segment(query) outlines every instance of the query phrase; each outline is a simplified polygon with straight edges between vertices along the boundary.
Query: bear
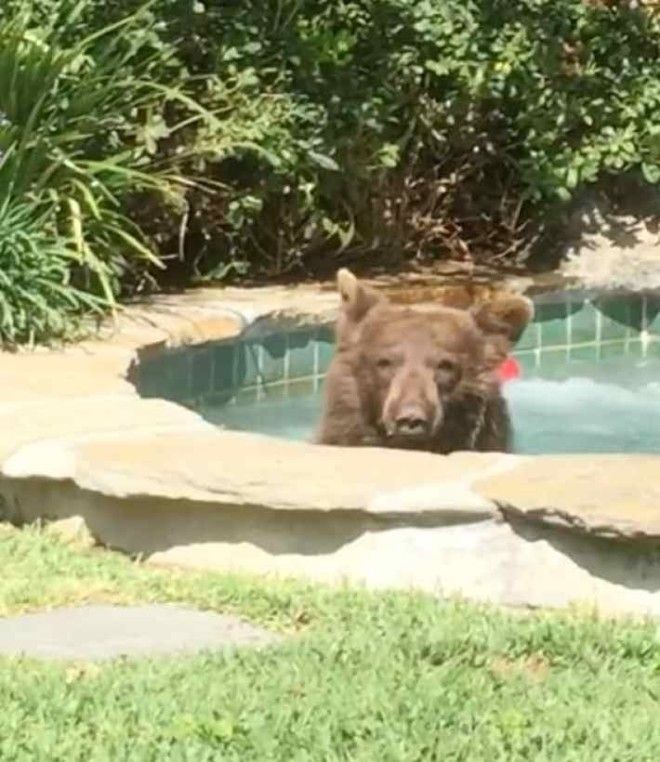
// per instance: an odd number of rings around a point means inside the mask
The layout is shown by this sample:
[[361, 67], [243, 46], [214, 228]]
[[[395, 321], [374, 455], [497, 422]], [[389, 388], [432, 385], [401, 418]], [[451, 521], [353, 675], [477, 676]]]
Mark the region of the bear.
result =
[[501, 295], [491, 302], [464, 309], [437, 304], [425, 310], [393, 304], [380, 292], [358, 280], [352, 272], [343, 268], [337, 272], [337, 285], [341, 300], [335, 330], [336, 348], [326, 375], [322, 416], [315, 440], [319, 444], [339, 446], [372, 446], [419, 450], [442, 454], [461, 450], [510, 452], [512, 446], [512, 425], [497, 372], [534, 314], [532, 302], [524, 296], [513, 294]]

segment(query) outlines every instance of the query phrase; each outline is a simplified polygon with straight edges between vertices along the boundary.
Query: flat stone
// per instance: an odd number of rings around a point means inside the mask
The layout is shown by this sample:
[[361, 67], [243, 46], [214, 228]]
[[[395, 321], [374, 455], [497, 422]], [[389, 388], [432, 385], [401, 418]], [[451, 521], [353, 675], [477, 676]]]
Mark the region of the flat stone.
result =
[[274, 559], [302, 555], [309, 560], [335, 554], [357, 538], [373, 532], [387, 532], [399, 526], [426, 527], [476, 523], [498, 516], [494, 504], [471, 489], [471, 480], [508, 465], [509, 457], [499, 454], [461, 454], [445, 457], [428, 454], [368, 448], [349, 449], [315, 446], [249, 434], [210, 429], [206, 431], [177, 430], [72, 441], [40, 442], [23, 447], [4, 463], [5, 480], [0, 480], [0, 497], [4, 498], [4, 514], [14, 522], [31, 522], [45, 516], [52, 520], [82, 515], [93, 537], [106, 546], [147, 556], [177, 547], [213, 543], [227, 570], [252, 571], [264, 559], [263, 571], [276, 570]]
[[83, 607], [59, 609], [43, 613], [29, 614], [0, 620], [0, 655], [14, 657], [23, 656], [32, 658], [91, 661], [104, 660], [127, 656], [150, 656], [187, 653], [241, 646], [262, 646], [279, 641], [277, 636], [234, 617], [167, 605], [153, 605], [130, 607], [93, 605]]
[[0, 355], [0, 380], [1, 400], [2, 404], [48, 398], [58, 404], [59, 400], [87, 396], [110, 394], [135, 394], [135, 388], [122, 376], [128, 365], [128, 355], [119, 358], [115, 352], [105, 351], [92, 358], [79, 354], [47, 353]]
[[150, 556], [148, 562], [158, 566], [196, 569], [241, 570], [259, 574], [296, 576], [332, 584], [342, 584], [348, 581], [374, 589], [414, 589], [445, 597], [456, 597], [493, 604], [520, 607], [581, 608], [607, 615], [660, 616], [660, 556], [652, 549], [565, 531], [547, 525], [491, 519], [482, 522], [429, 527], [399, 526], [387, 530], [366, 532], [337, 547], [330, 547], [316, 554], [294, 553], [269, 553], [263, 548], [208, 540], [194, 545], [179, 545]]
[[[245, 328], [245, 321], [239, 313], [233, 314], [223, 306], [217, 305], [215, 311], [210, 304], [209, 309], [201, 309], [183, 297], [179, 305], [168, 307], [155, 301], [143, 309], [137, 308], [129, 308], [119, 324], [120, 331], [115, 340], [124, 334], [133, 335], [144, 346], [160, 341], [167, 346], [173, 346], [234, 338]], [[135, 330], [139, 326], [149, 326], [153, 333], [148, 340], [145, 333]]]
[[9, 404], [0, 404], [0, 470], [8, 459], [24, 445], [64, 440], [72, 443], [79, 438], [90, 438], [138, 432], [159, 431], [185, 427], [203, 430], [213, 430], [212, 426], [192, 412], [171, 402], [159, 399], [144, 400], [134, 395], [113, 394], [51, 400], [40, 398], [29, 402]]
[[[140, 323], [147, 321], [165, 331], [168, 336], [168, 344], [173, 345], [203, 340], [202, 334], [206, 334], [206, 340], [225, 338], [236, 335], [236, 325], [240, 331], [255, 328], [259, 331], [266, 323], [275, 324], [281, 328], [285, 325], [308, 325], [333, 319], [337, 312], [338, 300], [335, 288], [328, 292], [322, 290], [319, 284], [302, 284], [295, 286], [273, 286], [250, 288], [219, 287], [195, 289], [181, 294], [163, 294], [154, 296], [144, 303], [126, 307], [123, 319]], [[225, 321], [224, 325], [234, 325], [227, 329], [218, 329], [219, 321]]]
[[543, 456], [522, 458], [507, 471], [476, 481], [474, 487], [483, 496], [494, 501], [510, 512], [522, 514], [532, 519], [585, 531], [594, 535], [620, 537], [660, 537], [660, 456], [622, 455], [587, 455]]
[[80, 516], [72, 516], [67, 518], [52, 522], [47, 525], [46, 532], [67, 544], [72, 545], [78, 548], [90, 548], [94, 546], [96, 542], [90, 531], [84, 518]]
[[[232, 572], [290, 576], [330, 583], [352, 583], [374, 588], [420, 589], [436, 594], [509, 605], [565, 607], [578, 604], [607, 613], [660, 615], [660, 559], [655, 549], [643, 543], [611, 541], [612, 532], [565, 531], [564, 526], [583, 528], [579, 522], [556, 527], [554, 518], [570, 516], [559, 509], [541, 510], [540, 520], [528, 521], [523, 510], [505, 508], [503, 517], [486, 501], [477, 512], [473, 499], [487, 485], [502, 484], [502, 505], [525, 505], [522, 497], [513, 498], [517, 483], [525, 483], [529, 459], [509, 456], [466, 454], [445, 458], [417, 453], [338, 450], [325, 460], [339, 470], [324, 473], [316, 486], [313, 461], [306, 461], [308, 481], [289, 481], [297, 471], [286, 463], [293, 450], [281, 450], [272, 465], [268, 457], [277, 452], [265, 444], [266, 438], [226, 433], [207, 439], [224, 442], [208, 462], [204, 436], [174, 435], [168, 439], [144, 438], [89, 442], [51, 451], [52, 456], [68, 452], [70, 459], [58, 478], [17, 478], [0, 481], [0, 492], [20, 520], [31, 521], [47, 513], [53, 517], [82, 516], [94, 537], [105, 545], [141, 555], [151, 564]], [[47, 451], [25, 449], [23, 467], [53, 468]], [[437, 468], [432, 474], [447, 481], [427, 484], [415, 482], [428, 464]], [[142, 458], [143, 471], [132, 473], [130, 464], [141, 450], [152, 454]], [[601, 473], [616, 472], [617, 457], [600, 463]], [[250, 452], [252, 478], [243, 464], [240, 474], [231, 473]], [[526, 495], [541, 494], [550, 481], [533, 483]], [[562, 496], [554, 493], [537, 504], [562, 505]], [[651, 465], [640, 470], [643, 479], [652, 476]], [[571, 470], [567, 467], [564, 481], [570, 484]], [[325, 454], [325, 447], [306, 450]], [[201, 463], [204, 481], [195, 469]], [[250, 445], [237, 441], [252, 438]]]
[[210, 502], [219, 508], [243, 506], [292, 511], [353, 511], [393, 517], [399, 514], [435, 517], [437, 521], [471, 521], [493, 515], [493, 503], [471, 490], [470, 480], [509, 460], [501, 454], [457, 454], [447, 457], [430, 454], [371, 448], [320, 447], [252, 434], [217, 430], [211, 425], [198, 431], [180, 430], [156, 434], [92, 438], [83, 442], [40, 443], [20, 449], [4, 466], [5, 473], [15, 478], [52, 477], [69, 479], [85, 490], [124, 499], [139, 496]]
[[631, 215], [613, 214], [596, 203], [587, 205], [580, 220], [576, 221], [576, 227], [583, 227], [576, 243], [569, 248], [561, 269], [564, 276], [577, 280], [584, 288], [641, 290], [660, 289], [660, 236], [656, 226], [646, 224], [644, 220]]

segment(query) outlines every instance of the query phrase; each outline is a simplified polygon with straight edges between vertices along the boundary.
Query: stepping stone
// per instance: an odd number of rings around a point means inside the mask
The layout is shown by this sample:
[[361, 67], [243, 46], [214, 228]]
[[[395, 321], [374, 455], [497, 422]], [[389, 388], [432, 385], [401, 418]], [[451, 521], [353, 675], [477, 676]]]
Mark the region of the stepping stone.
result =
[[279, 637], [235, 617], [168, 605], [153, 605], [130, 607], [91, 605], [0, 619], [0, 656], [22, 656], [45, 659], [82, 660], [101, 660], [127, 656], [152, 656], [168, 654], [178, 654], [243, 646], [259, 646], [277, 642]]

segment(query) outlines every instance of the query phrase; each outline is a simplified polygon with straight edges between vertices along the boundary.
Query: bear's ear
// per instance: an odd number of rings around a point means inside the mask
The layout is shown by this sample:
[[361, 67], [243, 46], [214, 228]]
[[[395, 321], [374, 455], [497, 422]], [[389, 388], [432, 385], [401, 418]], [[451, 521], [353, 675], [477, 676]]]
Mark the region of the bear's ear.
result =
[[533, 319], [534, 313], [533, 303], [527, 298], [521, 295], [510, 294], [512, 295], [501, 296], [472, 310], [473, 317], [477, 325], [486, 335], [497, 336], [507, 339], [511, 344], [515, 344], [520, 338], [528, 323]]
[[349, 269], [341, 268], [337, 274], [337, 285], [341, 300], [340, 314], [343, 323], [354, 326], [361, 322], [370, 310], [376, 305], [385, 301], [384, 296], [371, 288], [362, 284]]

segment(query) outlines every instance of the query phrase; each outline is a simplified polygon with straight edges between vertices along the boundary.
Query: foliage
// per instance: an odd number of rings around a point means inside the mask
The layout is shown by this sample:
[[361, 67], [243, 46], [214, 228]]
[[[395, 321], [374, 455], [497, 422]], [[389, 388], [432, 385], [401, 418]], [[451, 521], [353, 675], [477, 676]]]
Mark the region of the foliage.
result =
[[48, 25], [38, 25], [25, 5], [6, 16], [0, 11], [0, 205], [2, 276], [0, 280], [0, 339], [6, 344], [67, 334], [71, 319], [93, 307], [111, 306], [120, 287], [120, 280], [133, 260], [154, 259], [141, 231], [126, 216], [124, 205], [130, 194], [141, 190], [174, 193], [175, 179], [149, 157], [150, 130], [167, 100], [149, 81], [152, 63], [148, 48], [150, 31], [140, 13], [67, 43], [66, 34], [77, 25], [77, 9], [69, 8], [68, 23], [53, 18]]
[[9, 613], [29, 604], [31, 608], [94, 600], [173, 601], [219, 611], [235, 611], [290, 634], [279, 647], [172, 659], [121, 660], [108, 664], [57, 665], [17, 659], [0, 660], [0, 693], [4, 699], [0, 722], [0, 758], [10, 760], [184, 760], [436, 760], [656, 760], [660, 751], [660, 730], [657, 724], [660, 651], [657, 623], [636, 624], [541, 612], [522, 616], [470, 605], [439, 601], [429, 596], [330, 589], [284, 581], [260, 581], [208, 573], [174, 572], [139, 566], [116, 554], [95, 550], [77, 552], [33, 528], [21, 531], [0, 527], [0, 611]]
[[516, 265], [533, 253], [546, 224], [588, 185], [632, 175], [652, 184], [660, 181], [660, 16], [626, 4], [590, 0], [337, 0], [181, 0], [96, 2], [91, 0], [4, 0], [0, 14], [0, 150], [7, 154], [0, 170], [0, 199], [28, 205], [34, 217], [45, 215], [57, 249], [72, 251], [67, 283], [109, 303], [117, 294], [147, 287], [237, 276], [333, 271], [341, 258], [371, 265], [446, 257]]
[[72, 267], [78, 258], [73, 249], [57, 235], [51, 207], [38, 214], [27, 204], [5, 202], [0, 211], [0, 333], [5, 343], [12, 345], [50, 337], [70, 335], [75, 324], [74, 319], [89, 311], [102, 311], [104, 301], [72, 283]]
[[224, 131], [208, 130], [202, 139], [202, 170], [225, 183], [224, 193], [193, 199], [188, 255], [209, 274], [236, 263], [269, 274], [303, 268], [334, 268], [341, 253], [382, 265], [391, 256], [453, 257], [522, 262], [548, 214], [566, 203], [587, 184], [633, 172], [654, 183], [660, 178], [660, 19], [622, 4], [576, 0], [448, 0], [343, 0], [331, 3], [314, 0], [249, 0], [230, 2], [211, 1], [164, 5], [170, 35], [190, 72], [215, 75], [223, 83], [243, 81], [247, 99], [266, 98], [280, 107], [260, 111], [259, 121], [228, 98], [237, 137], [243, 130], [251, 145], [222, 142]]

